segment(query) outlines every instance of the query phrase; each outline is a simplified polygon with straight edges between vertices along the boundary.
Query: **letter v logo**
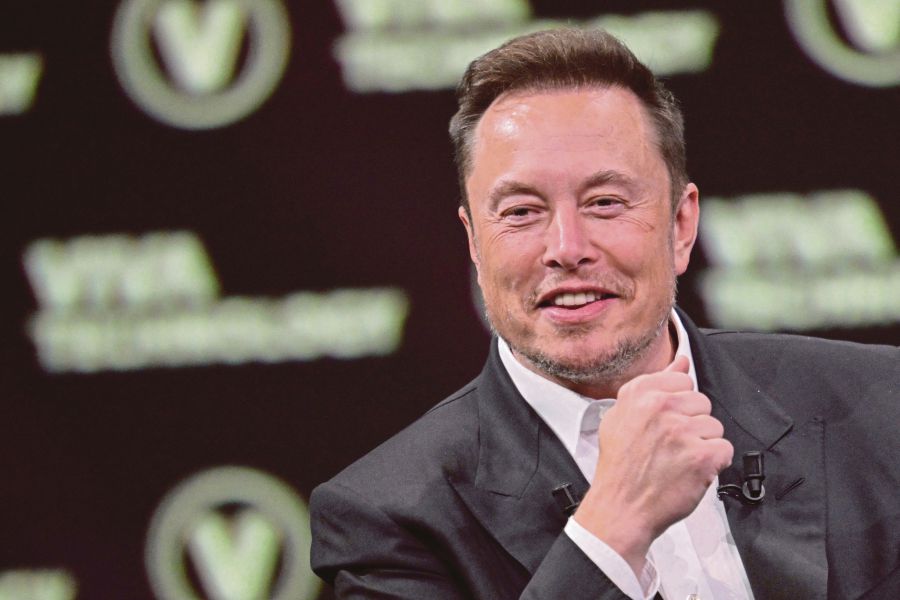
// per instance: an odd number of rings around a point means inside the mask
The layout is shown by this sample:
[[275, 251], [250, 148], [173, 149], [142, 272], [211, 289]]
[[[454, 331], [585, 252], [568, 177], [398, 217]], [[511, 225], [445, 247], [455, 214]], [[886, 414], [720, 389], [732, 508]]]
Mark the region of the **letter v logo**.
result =
[[188, 548], [208, 596], [215, 600], [255, 600], [269, 597], [269, 591], [280, 552], [281, 540], [278, 532], [271, 523], [255, 510], [243, 508], [230, 522], [219, 512], [210, 512], [203, 516], [189, 535]]
[[872, 53], [882, 53], [896, 50], [900, 44], [900, 2], [889, 0], [835, 0], [834, 3], [848, 36], [855, 45], [862, 49]]
[[[237, 121], [257, 109], [272, 93], [280, 80], [286, 66], [290, 49], [290, 19], [281, 0], [122, 0], [115, 17], [111, 40], [111, 52], [116, 73], [124, 89], [136, 104], [152, 116], [165, 123], [185, 129], [204, 129], [224, 126]], [[244, 44], [247, 48], [245, 60], [239, 60]]]
[[320, 580], [311, 572], [309, 558], [311, 540], [309, 516], [305, 503], [288, 485], [268, 474], [244, 467], [217, 467], [197, 474], [177, 486], [164, 498], [153, 517], [148, 531], [145, 557], [148, 575], [156, 598], [163, 600], [310, 600], [318, 595]]
[[201, 7], [192, 0], [171, 0], [162, 5], [156, 17], [154, 30], [160, 51], [173, 77], [186, 91], [196, 94], [204, 94], [220, 90], [231, 80], [234, 74], [236, 61], [245, 26], [246, 16], [237, 0], [210, 0]]
[[786, 19], [799, 44], [815, 62], [841, 79], [858, 84], [879, 87], [889, 87], [900, 83], [900, 3], [895, 0], [784, 0]]

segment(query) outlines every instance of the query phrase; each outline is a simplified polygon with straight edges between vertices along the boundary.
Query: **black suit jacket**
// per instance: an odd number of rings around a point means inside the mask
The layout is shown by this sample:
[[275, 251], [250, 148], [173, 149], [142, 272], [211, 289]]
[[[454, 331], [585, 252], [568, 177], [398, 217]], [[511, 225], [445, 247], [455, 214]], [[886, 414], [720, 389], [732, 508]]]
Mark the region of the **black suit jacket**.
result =
[[[517, 392], [500, 361], [494, 341], [485, 368], [478, 378], [433, 408], [419, 420], [312, 492], [313, 569], [333, 586], [340, 598], [509, 598], [624, 599], [622, 592], [562, 533], [566, 519], [550, 492], [566, 481], [581, 495], [589, 486], [559, 440]], [[735, 448], [735, 463], [720, 474], [720, 483], [740, 483], [742, 452], [764, 450], [767, 494], [762, 505], [748, 506], [726, 499], [729, 524], [757, 599], [866, 598], [900, 598], [900, 434], [900, 350], [802, 337], [699, 330], [682, 315], [692, 346], [700, 389], [710, 397], [714, 412]]]

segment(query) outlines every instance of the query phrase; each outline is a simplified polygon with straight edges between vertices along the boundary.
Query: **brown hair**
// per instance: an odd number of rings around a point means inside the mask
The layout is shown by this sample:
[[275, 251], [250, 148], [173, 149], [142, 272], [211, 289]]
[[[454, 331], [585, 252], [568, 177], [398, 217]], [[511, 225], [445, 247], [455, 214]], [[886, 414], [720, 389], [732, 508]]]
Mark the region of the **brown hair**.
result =
[[669, 173], [673, 209], [687, 181], [686, 162], [682, 115], [675, 98], [634, 55], [622, 42], [603, 30], [565, 28], [538, 32], [515, 38], [478, 58], [470, 64], [457, 88], [458, 110], [451, 120], [449, 130], [454, 149], [461, 191], [461, 205], [470, 211], [464, 182], [471, 170], [471, 146], [474, 130], [482, 116], [496, 99], [506, 93], [516, 91], [538, 91], [574, 88], [619, 86], [633, 92], [642, 102], [655, 126], [658, 146]]

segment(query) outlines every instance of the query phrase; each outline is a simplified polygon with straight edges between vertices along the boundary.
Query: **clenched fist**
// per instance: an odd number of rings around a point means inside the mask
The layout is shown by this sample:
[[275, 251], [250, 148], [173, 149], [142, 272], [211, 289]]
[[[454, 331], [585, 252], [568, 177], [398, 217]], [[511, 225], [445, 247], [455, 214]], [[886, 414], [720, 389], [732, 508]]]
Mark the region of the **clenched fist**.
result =
[[692, 512], [717, 474], [731, 463], [734, 447], [723, 437], [723, 425], [711, 415], [711, 403], [704, 394], [694, 391], [686, 357], [678, 356], [665, 370], [637, 377], [621, 387], [615, 405], [604, 415], [599, 431], [600, 454], [592, 484], [575, 515], [576, 521], [620, 554], [639, 575], [650, 544], [671, 525]]

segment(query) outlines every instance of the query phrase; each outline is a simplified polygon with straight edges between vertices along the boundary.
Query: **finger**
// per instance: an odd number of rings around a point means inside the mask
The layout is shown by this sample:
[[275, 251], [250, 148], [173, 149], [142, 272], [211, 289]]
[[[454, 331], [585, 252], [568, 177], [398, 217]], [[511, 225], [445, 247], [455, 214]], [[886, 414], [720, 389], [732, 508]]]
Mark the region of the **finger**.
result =
[[713, 417], [706, 415], [696, 415], [688, 418], [686, 430], [690, 435], [694, 435], [702, 439], [707, 440], [722, 438], [724, 432], [724, 428], [721, 422]]
[[689, 454], [684, 457], [686, 473], [693, 473], [702, 478], [707, 485], [720, 473], [731, 465], [734, 450], [730, 442], [721, 437], [707, 440], [697, 440], [685, 448]]
[[678, 392], [670, 395], [669, 403], [673, 409], [679, 413], [690, 417], [710, 415], [711, 411], [711, 403], [706, 395], [692, 390]]
[[734, 449], [733, 445], [727, 440], [723, 438], [716, 438], [714, 439], [704, 440], [704, 444], [708, 445], [712, 449], [713, 455], [713, 460], [712, 464], [714, 465], [718, 474], [732, 464]]
[[658, 372], [639, 376], [621, 388], [636, 396], [652, 391], [670, 392], [678, 392], [689, 391], [693, 389], [693, 382], [687, 374], [679, 371], [669, 371], [666, 370]]
[[687, 356], [681, 355], [677, 355], [669, 365], [665, 368], [663, 372], [678, 372], [686, 374], [689, 372], [689, 361]]
[[621, 397], [617, 404], [629, 407], [636, 407], [651, 414], [661, 415], [667, 413], [680, 418], [688, 418], [698, 415], [709, 415], [711, 411], [711, 404], [708, 398], [703, 394], [695, 391], [691, 388], [668, 391], [656, 388], [648, 390], [642, 395], [626, 399], [623, 403]]

